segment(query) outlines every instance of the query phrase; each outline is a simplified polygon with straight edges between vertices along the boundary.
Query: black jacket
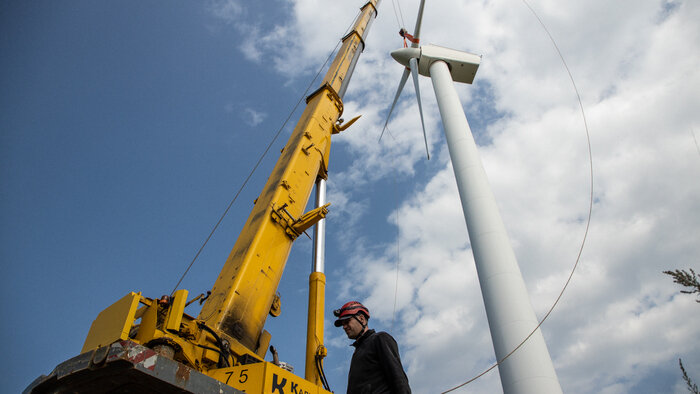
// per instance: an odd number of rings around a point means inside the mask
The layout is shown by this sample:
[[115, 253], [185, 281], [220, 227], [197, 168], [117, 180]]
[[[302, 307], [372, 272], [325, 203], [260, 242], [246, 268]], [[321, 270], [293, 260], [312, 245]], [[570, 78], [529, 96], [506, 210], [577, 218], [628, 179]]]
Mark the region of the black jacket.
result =
[[376, 332], [370, 329], [351, 345], [356, 348], [353, 355], [349, 372], [347, 394], [375, 394], [380, 393], [403, 394], [410, 394], [411, 392], [406, 375], [401, 364], [398, 347], [392, 336], [385, 332]]

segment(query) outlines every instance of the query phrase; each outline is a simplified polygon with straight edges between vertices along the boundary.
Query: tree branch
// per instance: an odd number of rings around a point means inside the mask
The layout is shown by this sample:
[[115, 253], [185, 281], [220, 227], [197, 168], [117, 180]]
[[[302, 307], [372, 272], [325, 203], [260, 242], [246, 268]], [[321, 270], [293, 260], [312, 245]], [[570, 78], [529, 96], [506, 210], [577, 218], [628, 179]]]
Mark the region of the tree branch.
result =
[[[691, 267], [688, 272], [681, 270], [676, 269], [675, 271], [663, 271], [663, 273], [673, 277], [675, 283], [680, 284], [680, 285], [691, 289], [692, 290], [681, 290], [681, 293], [687, 294], [691, 294], [698, 293], [700, 296], [700, 275], [696, 274], [694, 270]], [[700, 299], [697, 299], [696, 302], [700, 303]]]

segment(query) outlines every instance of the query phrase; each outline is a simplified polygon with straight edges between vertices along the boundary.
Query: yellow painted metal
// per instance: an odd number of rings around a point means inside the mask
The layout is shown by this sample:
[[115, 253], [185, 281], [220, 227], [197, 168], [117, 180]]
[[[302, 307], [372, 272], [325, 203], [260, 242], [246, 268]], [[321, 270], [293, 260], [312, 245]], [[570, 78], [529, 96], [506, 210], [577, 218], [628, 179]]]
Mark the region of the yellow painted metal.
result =
[[363, 38], [365, 30], [376, 14], [376, 1], [370, 1], [363, 7], [363, 11], [358, 19], [354, 29], [349, 34], [344, 37], [342, 46], [330, 67], [322, 83], [327, 83], [335, 92], [339, 92], [343, 83], [348, 76], [348, 72], [352, 70], [353, 63], [356, 59], [355, 54], [364, 49], [359, 47], [360, 45], [364, 46]]
[[317, 358], [323, 359], [326, 354], [324, 343], [324, 317], [325, 295], [325, 288], [326, 278], [324, 273], [320, 272], [312, 272], [309, 277], [309, 299], [307, 329], [305, 372], [305, 379], [318, 385], [321, 385], [321, 380], [317, 365]]
[[81, 353], [103, 346], [107, 346], [118, 340], [128, 339], [142, 294], [131, 292], [101, 312], [93, 322], [87, 337], [82, 348]]
[[330, 203], [324, 205], [314, 209], [305, 214], [300, 218], [292, 225], [293, 229], [296, 233], [301, 234], [309, 228], [316, 224], [317, 222], [326, 217]]
[[259, 363], [219, 369], [208, 371], [208, 375], [232, 387], [250, 394], [276, 393], [315, 394], [330, 394], [330, 392], [283, 369], [269, 362]]
[[[176, 353], [175, 359], [200, 370], [205, 370], [216, 365], [219, 359], [219, 352], [207, 350], [199, 345], [211, 348], [218, 346], [215, 337], [199, 327], [195, 319], [185, 314], [184, 310], [187, 300], [187, 290], [178, 290], [174, 295], [170, 304], [163, 304], [143, 297], [138, 293], [130, 293], [100, 313], [93, 324], [83, 347], [83, 352], [102, 346], [107, 346], [116, 341], [129, 339], [141, 344], [149, 346], [156, 343], [163, 344], [169, 344], [178, 349]], [[231, 350], [238, 354], [248, 354], [248, 349], [224, 336], [231, 344]], [[262, 357], [251, 356], [251, 360], [262, 360]], [[144, 306], [137, 308], [141, 302]], [[267, 339], [269, 345], [269, 333]]]
[[140, 343], [144, 344], [153, 339], [156, 338], [157, 329], [158, 311], [158, 302], [152, 302], [150, 306], [143, 307], [146, 308], [141, 317], [141, 322], [135, 339]]
[[189, 291], [182, 289], [174, 292], [171, 302], [171, 304], [166, 317], [163, 329], [168, 331], [172, 331], [177, 332], [180, 330], [180, 324], [181, 324], [185, 306], [187, 302], [187, 296]]
[[270, 309], [269, 314], [274, 317], [278, 317], [281, 313], [282, 312], [281, 307], [281, 298], [279, 294], [277, 292], [273, 298], [273, 302]]
[[345, 123], [341, 125], [337, 125], [334, 127], [333, 134], [338, 134], [343, 131], [344, 131], [357, 121], [361, 116], [362, 115], [358, 115], [350, 120], [350, 121]]
[[260, 337], [258, 349], [256, 350], [256, 354], [262, 359], [264, 359], [266, 353], [271, 341], [271, 335], [268, 331], [264, 330]]
[[301, 217], [316, 180], [320, 176], [325, 176], [329, 158], [331, 136], [343, 110], [343, 104], [338, 94], [362, 48], [365, 29], [376, 13], [377, 0], [371, 0], [365, 5], [352, 30], [344, 39], [341, 48], [323, 80], [322, 87], [307, 99], [307, 106], [303, 113], [259, 197], [237, 240], [198, 317], [211, 327], [229, 335], [252, 352], [259, 348], [260, 337], [290, 251], [293, 240], [288, 231], [295, 219]]

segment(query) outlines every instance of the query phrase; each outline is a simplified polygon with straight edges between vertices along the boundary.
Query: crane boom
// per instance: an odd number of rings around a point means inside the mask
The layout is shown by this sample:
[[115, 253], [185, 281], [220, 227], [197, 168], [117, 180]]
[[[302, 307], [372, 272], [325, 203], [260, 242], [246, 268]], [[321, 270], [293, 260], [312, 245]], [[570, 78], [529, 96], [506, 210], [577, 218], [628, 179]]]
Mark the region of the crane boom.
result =
[[325, 209], [318, 209], [302, 216], [318, 176], [326, 179], [332, 134], [338, 129], [337, 123], [343, 111], [342, 95], [345, 90], [354, 66], [364, 45], [364, 36], [371, 21], [376, 13], [377, 1], [370, 1], [362, 8], [362, 12], [350, 34], [345, 36], [340, 50], [325, 76], [321, 87], [307, 98], [307, 106], [293, 131], [236, 242], [199, 315], [209, 326], [226, 333], [254, 352], [259, 348], [263, 325], [272, 307], [278, 285], [294, 239], [302, 233], [303, 217], [312, 224], [325, 216]]
[[[277, 290], [294, 240], [326, 215], [329, 203], [303, 213], [317, 179], [326, 179], [330, 152], [331, 136], [349, 127], [356, 119], [344, 124], [340, 117], [343, 111], [342, 99], [359, 56], [364, 48], [364, 38], [376, 14], [380, 0], [367, 0], [350, 32], [342, 40], [342, 44], [319, 88], [306, 99], [307, 105], [263, 189], [197, 318], [183, 312], [189, 303], [187, 290], [182, 289], [159, 299], [147, 298], [133, 291], [99, 314], [92, 324], [80, 355], [58, 365], [50, 375], [37, 378], [24, 392], [29, 393], [111, 393], [134, 392], [183, 393], [205, 392], [258, 393], [284, 392], [286, 383], [302, 392], [330, 393], [320, 385], [319, 371], [306, 371], [306, 380], [294, 375], [276, 363], [264, 360], [272, 336], [263, 329], [268, 314], [279, 316], [280, 302]], [[321, 371], [325, 349], [323, 345], [323, 304], [325, 276], [315, 271], [310, 278], [309, 332], [306, 338], [315, 338], [307, 346], [307, 367], [314, 364]]]

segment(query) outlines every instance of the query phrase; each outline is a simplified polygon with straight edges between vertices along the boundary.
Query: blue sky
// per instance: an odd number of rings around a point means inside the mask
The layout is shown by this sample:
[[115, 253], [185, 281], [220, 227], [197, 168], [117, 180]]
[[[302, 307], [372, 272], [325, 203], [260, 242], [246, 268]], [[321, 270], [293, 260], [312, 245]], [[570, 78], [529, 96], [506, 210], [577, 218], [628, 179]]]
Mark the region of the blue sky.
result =
[[[100, 311], [131, 290], [153, 298], [169, 293], [224, 209], [364, 1], [326, 2], [285, 0], [266, 3], [229, 1], [189, 2], [7, 2], [0, 6], [0, 254], [2, 260], [3, 336], [20, 344], [8, 348], [0, 364], [5, 372], [4, 391], [16, 393], [41, 374], [78, 353], [92, 321]], [[676, 360], [681, 356], [689, 371], [700, 371], [700, 313], [692, 297], [680, 295], [662, 269], [700, 267], [700, 153], [692, 134], [700, 140], [700, 124], [696, 109], [700, 93], [700, 6], [688, 1], [593, 1], [587, 2], [529, 2], [547, 24], [577, 80], [591, 129], [596, 204], [589, 239], [571, 286], [542, 329], [565, 393], [684, 392]], [[329, 186], [327, 314], [348, 299], [359, 299], [373, 310], [372, 327], [392, 332], [400, 344], [405, 367], [416, 393], [439, 392], [469, 379], [493, 363], [493, 354], [473, 263], [430, 81], [420, 80], [432, 159], [426, 162], [412, 88], [408, 86], [390, 125], [391, 135], [376, 141], [402, 69], [387, 54], [401, 44], [391, 2], [384, 0], [346, 97], [346, 119], [363, 113], [357, 125], [334, 138]], [[464, 1], [428, 4], [422, 40], [484, 55], [474, 86], [458, 87], [538, 315], [542, 316], [555, 299], [573, 265], [582, 238], [589, 190], [586, 140], [575, 94], [548, 38], [522, 3]], [[303, 374], [306, 291], [311, 243], [302, 237], [294, 247], [282, 283], [283, 316], [267, 323], [281, 357]], [[294, 116], [181, 286], [195, 295], [210, 289], [295, 120]], [[329, 323], [326, 334], [330, 355], [325, 363], [333, 390], [344, 393], [350, 342]], [[487, 394], [501, 389], [494, 371], [461, 391]], [[418, 1], [401, 2], [406, 27], [412, 29]]]

